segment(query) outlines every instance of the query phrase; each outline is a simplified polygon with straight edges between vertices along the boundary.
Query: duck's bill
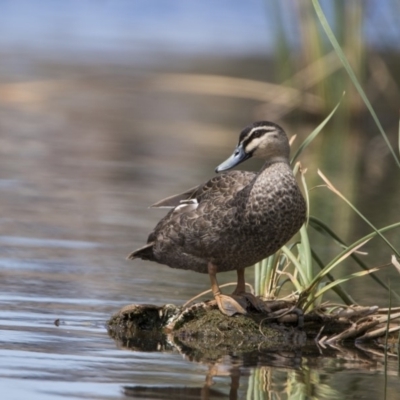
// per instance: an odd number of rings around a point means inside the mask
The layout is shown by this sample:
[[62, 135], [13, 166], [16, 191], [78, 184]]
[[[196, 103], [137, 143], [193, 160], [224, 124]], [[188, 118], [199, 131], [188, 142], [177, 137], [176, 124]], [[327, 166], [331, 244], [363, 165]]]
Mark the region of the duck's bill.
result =
[[215, 170], [216, 174], [217, 173], [228, 170], [236, 166], [242, 162], [248, 159], [251, 155], [245, 152], [242, 146], [243, 145], [238, 145], [232, 155], [225, 161], [218, 166]]

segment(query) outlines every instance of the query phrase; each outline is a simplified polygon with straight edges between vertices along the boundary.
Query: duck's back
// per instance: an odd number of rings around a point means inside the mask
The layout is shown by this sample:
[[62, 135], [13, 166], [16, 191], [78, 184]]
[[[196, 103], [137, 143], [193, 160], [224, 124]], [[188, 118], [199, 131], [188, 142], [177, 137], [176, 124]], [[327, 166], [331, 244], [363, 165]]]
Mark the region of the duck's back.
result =
[[216, 176], [205, 183], [181, 195], [174, 196], [176, 200], [172, 204], [176, 206], [158, 223], [148, 238], [148, 243], [154, 243], [152, 250], [154, 256], [153, 260], [174, 268], [189, 269], [201, 272], [207, 273], [207, 260], [218, 245], [218, 238], [222, 230], [227, 229], [227, 225], [231, 225], [234, 220], [236, 209], [234, 205], [238, 193], [250, 185], [257, 175], [253, 172], [241, 171], [231, 171]]
[[275, 252], [298, 231], [305, 219], [305, 204], [289, 166], [284, 163], [276, 163], [262, 169], [258, 174], [244, 171], [233, 171], [217, 175], [209, 181], [185, 194], [184, 198], [177, 196], [180, 202], [157, 225], [148, 238], [148, 243], [152, 243], [151, 254], [148, 258], [174, 268], [188, 269], [207, 274], [207, 264], [210, 260], [218, 267], [218, 271], [224, 271], [247, 267]]

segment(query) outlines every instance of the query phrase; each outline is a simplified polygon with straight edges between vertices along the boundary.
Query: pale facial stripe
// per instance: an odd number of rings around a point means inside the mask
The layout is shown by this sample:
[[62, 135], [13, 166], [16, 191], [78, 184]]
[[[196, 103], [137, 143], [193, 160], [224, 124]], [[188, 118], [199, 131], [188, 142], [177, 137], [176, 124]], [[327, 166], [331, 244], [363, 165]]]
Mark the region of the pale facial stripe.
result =
[[253, 128], [252, 128], [248, 134], [241, 140], [241, 143], [243, 143], [255, 132], [260, 130], [264, 130], [267, 132], [277, 131], [276, 130], [276, 128], [272, 126], [261, 126]]
[[258, 126], [260, 127], [251, 128], [253, 129], [249, 132], [251, 133], [258, 130], [264, 130], [269, 132], [271, 131], [275, 131], [276, 129], [276, 127], [272, 126]]
[[246, 153], [250, 153], [255, 149], [260, 146], [260, 142], [261, 144], [264, 140], [263, 136], [258, 138], [255, 138], [250, 141], [246, 146], [245, 151]]

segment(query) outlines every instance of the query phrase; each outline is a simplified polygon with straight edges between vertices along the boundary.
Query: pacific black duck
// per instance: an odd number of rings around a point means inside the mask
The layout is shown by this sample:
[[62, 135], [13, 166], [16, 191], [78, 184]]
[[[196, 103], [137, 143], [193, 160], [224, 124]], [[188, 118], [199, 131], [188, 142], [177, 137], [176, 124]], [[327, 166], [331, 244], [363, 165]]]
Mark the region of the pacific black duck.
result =
[[[279, 126], [271, 122], [255, 122], [240, 133], [239, 141], [232, 155], [214, 170], [218, 173], [232, 168], [251, 157], [265, 158], [265, 163], [259, 172], [235, 171], [225, 172], [214, 177], [207, 182], [180, 194], [166, 198], [152, 206], [173, 208], [156, 226], [150, 234], [146, 245], [136, 250], [127, 257], [130, 259], [139, 258], [165, 264], [173, 268], [186, 269], [209, 274], [211, 282], [212, 291], [221, 312], [227, 315], [238, 313], [246, 313], [247, 300], [258, 309], [260, 303], [255, 297], [245, 292], [244, 269], [274, 253], [282, 246], [300, 229], [306, 218], [306, 206], [291, 169], [289, 162], [290, 147], [284, 130]], [[216, 277], [217, 272], [237, 270], [237, 287], [231, 296], [221, 294]]]

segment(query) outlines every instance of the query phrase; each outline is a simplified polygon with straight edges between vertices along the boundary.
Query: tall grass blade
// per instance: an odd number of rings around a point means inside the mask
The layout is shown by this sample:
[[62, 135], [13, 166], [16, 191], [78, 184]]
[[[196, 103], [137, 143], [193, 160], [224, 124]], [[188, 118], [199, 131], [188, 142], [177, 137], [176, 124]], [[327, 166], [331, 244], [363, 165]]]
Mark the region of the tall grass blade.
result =
[[374, 267], [367, 271], [360, 271], [346, 276], [335, 280], [332, 282], [326, 285], [320, 290], [316, 293], [314, 297], [316, 298], [322, 295], [329, 290], [336, 286], [340, 284], [348, 281], [355, 278], [364, 276], [378, 271], [384, 267], [388, 266], [390, 264], [387, 264], [387, 265], [379, 267]]
[[332, 229], [318, 218], [310, 215], [309, 220], [309, 222], [310, 226], [314, 228], [317, 232], [330, 238], [340, 247], [343, 249], [347, 248], [348, 246]]
[[306, 304], [303, 308], [303, 310], [306, 310], [326, 292], [332, 289], [332, 290], [339, 285], [348, 281], [352, 279], [361, 277], [378, 271], [384, 267], [386, 267], [390, 265], [391, 264], [386, 264], [386, 265], [378, 267], [373, 268], [368, 271], [362, 271], [355, 273], [349, 275], [342, 278], [340, 278], [326, 285], [322, 288], [317, 291]]
[[[299, 273], [303, 281], [303, 282], [307, 282], [307, 277], [304, 270], [299, 262], [293, 253], [289, 250], [287, 246], [283, 246], [281, 250], [292, 263], [295, 267], [295, 268]], [[296, 290], [300, 291], [303, 289], [300, 283], [296, 280], [292, 280], [292, 282], [296, 288]]]
[[275, 280], [276, 272], [279, 267], [279, 263], [278, 261], [280, 257], [281, 253], [282, 252], [280, 252], [276, 253], [267, 259], [266, 266], [266, 277], [264, 283], [264, 294], [265, 296], [269, 296], [273, 295], [276, 290], [276, 282]]
[[[342, 240], [324, 223], [315, 217], [311, 216], [309, 218], [310, 227], [311, 226], [316, 230], [321, 233], [326, 233], [330, 237], [334, 239], [343, 249], [349, 246]], [[364, 270], [369, 270], [370, 267], [360, 259], [357, 255], [353, 253], [350, 257]], [[375, 275], [369, 275], [374, 281], [387, 290], [389, 290], [389, 288], [380, 278]], [[396, 297], [396, 298], [400, 299], [400, 295], [393, 291], [392, 292]], [[313, 254], [314, 260], [315, 258]]]
[[261, 275], [261, 270], [262, 266], [261, 265], [262, 261], [260, 262], [259, 262], [254, 265], [255, 269], [254, 285], [255, 289], [255, 295], [257, 296], [261, 294], [260, 290], [261, 284], [260, 285]]
[[398, 335], [397, 346], [397, 350], [398, 366], [397, 364], [398, 370], [398, 376], [400, 373], [400, 331]]
[[327, 185], [328, 189], [329, 189], [337, 195], [349, 205], [367, 224], [381, 237], [384, 241], [395, 253], [400, 258], [400, 254], [394, 246], [382, 235], [381, 231], [376, 228], [354, 205], [338, 190], [333, 186], [333, 185], [325, 176], [319, 169], [318, 173]]
[[[342, 287], [338, 286], [333, 286], [332, 289], [342, 300], [346, 305], [356, 304], [356, 302]], [[312, 254], [313, 258], [321, 270], [323, 270], [324, 266], [322, 261], [314, 251], [312, 251]], [[325, 275], [329, 280], [330, 282], [334, 282], [335, 278], [329, 273]]]
[[324, 30], [327, 36], [335, 50], [337, 54], [348, 74], [354, 85], [372, 116], [392, 155], [399, 168], [400, 168], [400, 161], [391, 145], [383, 128], [372, 106], [359, 82], [343, 51], [340, 46], [333, 32], [330, 27], [326, 18], [323, 12], [318, 0], [312, 0], [313, 5], [317, 15]]
[[291, 160], [291, 164], [293, 164], [303, 151], [315, 138], [318, 135], [328, 122], [335, 113], [343, 99], [345, 92], [343, 92], [342, 96], [338, 103], [327, 117], [312, 131], [302, 143], [296, 151], [294, 155]]
[[270, 268], [268, 268], [269, 264], [275, 256], [271, 256], [261, 261], [261, 273], [258, 291], [259, 295], [265, 295], [267, 282], [270, 282]]
[[360, 242], [360, 241], [354, 243], [336, 257], [329, 263], [326, 266], [321, 272], [317, 274], [313, 280], [313, 282], [317, 282], [322, 278], [329, 272], [353, 253], [366, 244], [372, 238], [368, 238], [364, 240]]
[[[305, 178], [305, 172], [307, 172], [302, 170], [302, 169], [300, 169], [301, 173], [301, 180], [304, 190], [304, 194], [306, 202], [306, 206], [307, 208], [306, 213], [307, 219], [305, 223], [306, 227], [308, 227], [310, 212], [310, 203], [308, 187]], [[296, 165], [299, 164], [298, 162]]]
[[386, 330], [385, 341], [384, 362], [384, 399], [386, 400], [387, 396], [387, 384], [388, 364], [388, 353], [387, 355], [388, 349], [388, 338], [390, 326], [390, 322], [391, 310], [392, 300], [391, 296], [390, 281], [389, 282], [389, 303], [388, 316]]
[[400, 121], [399, 119], [399, 123], [398, 136], [398, 142], [399, 154], [400, 152]]
[[312, 260], [311, 249], [307, 232], [306, 226], [304, 224], [300, 230], [301, 241], [298, 245], [298, 252], [300, 259], [300, 266], [304, 272], [303, 275], [307, 278], [303, 282], [304, 286], [308, 285], [311, 281], [313, 276], [312, 264]]
[[[377, 232], [373, 232], [369, 234], [355, 242], [345, 250], [338, 255], [321, 271], [316, 275], [309, 287], [302, 292], [299, 299], [298, 303], [298, 307], [301, 308], [303, 304], [307, 303], [307, 297], [313, 292], [315, 288], [328, 273], [342, 261], [371, 239], [380, 233], [386, 232], [386, 231], [400, 227], [400, 222], [382, 228]], [[303, 311], [307, 310], [304, 307]]]

